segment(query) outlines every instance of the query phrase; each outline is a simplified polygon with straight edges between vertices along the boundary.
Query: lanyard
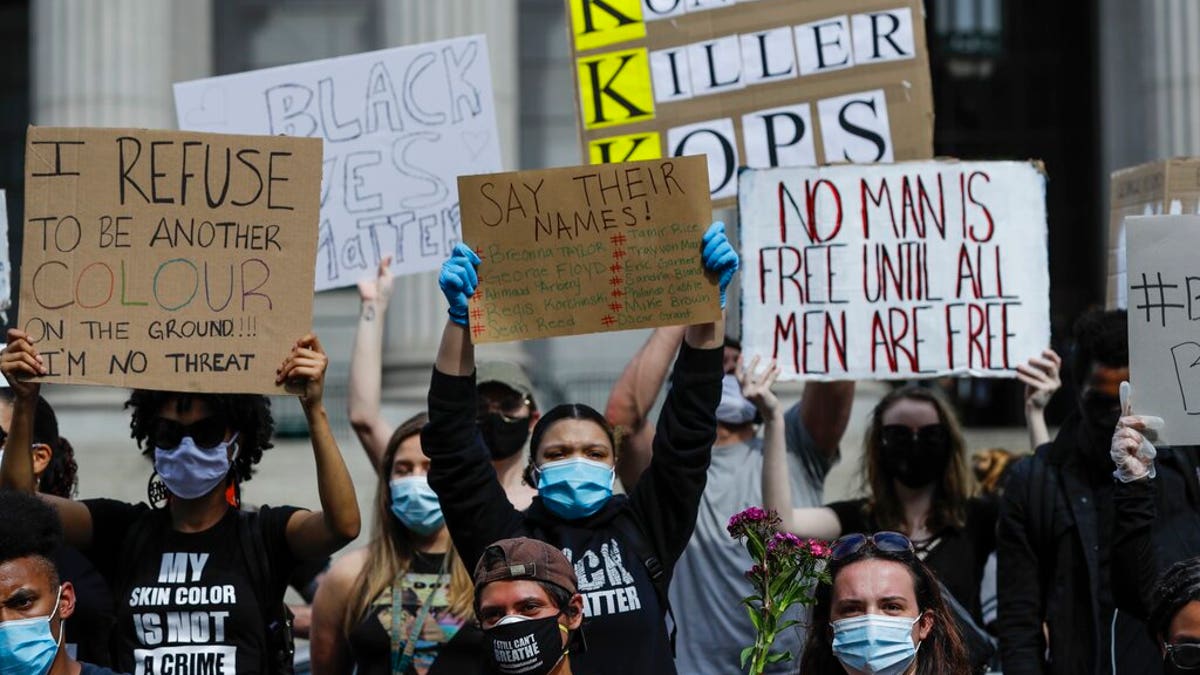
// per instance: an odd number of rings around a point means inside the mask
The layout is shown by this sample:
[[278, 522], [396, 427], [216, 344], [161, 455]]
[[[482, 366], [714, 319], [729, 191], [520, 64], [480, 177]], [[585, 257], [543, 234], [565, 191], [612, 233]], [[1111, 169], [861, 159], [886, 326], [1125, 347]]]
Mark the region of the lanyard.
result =
[[399, 649], [400, 619], [403, 610], [401, 599], [399, 578], [394, 580], [392, 586], [391, 630], [392, 652], [392, 675], [404, 675], [410, 668], [418, 639], [431, 610], [435, 594], [442, 585], [447, 573], [449, 554], [446, 554], [436, 581], [432, 586], [414, 621], [403, 650]]

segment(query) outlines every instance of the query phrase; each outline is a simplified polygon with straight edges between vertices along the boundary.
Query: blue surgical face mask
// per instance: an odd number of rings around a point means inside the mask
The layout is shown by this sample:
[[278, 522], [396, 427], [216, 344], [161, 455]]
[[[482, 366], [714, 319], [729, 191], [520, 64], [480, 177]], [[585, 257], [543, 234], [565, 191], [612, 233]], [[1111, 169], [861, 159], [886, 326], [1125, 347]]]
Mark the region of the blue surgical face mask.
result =
[[171, 449], [155, 448], [155, 469], [172, 495], [183, 499], [194, 499], [204, 496], [220, 485], [228, 476], [233, 460], [236, 456], [236, 450], [231, 454], [229, 449], [236, 439], [236, 434], [234, 438], [227, 442], [222, 442], [211, 448], [200, 448], [190, 436], [183, 436], [178, 447]]
[[916, 658], [917, 648], [912, 639], [912, 626], [921, 618], [897, 617], [875, 614], [867, 614], [832, 622], [833, 634], [832, 650], [837, 659], [846, 667], [857, 671], [874, 675], [898, 675], [906, 670]]
[[437, 531], [443, 526], [444, 520], [437, 494], [429, 485], [425, 476], [411, 476], [393, 479], [389, 483], [391, 499], [390, 507], [393, 514], [405, 527], [419, 535], [427, 536]]
[[615, 473], [612, 466], [582, 457], [547, 462], [538, 468], [539, 477], [538, 484], [539, 495], [547, 508], [559, 517], [569, 520], [584, 518], [597, 512], [611, 498]]
[[50, 627], [50, 622], [58, 610], [62, 589], [60, 585], [54, 608], [49, 616], [0, 622], [0, 675], [42, 675], [48, 671], [58, 651], [63, 633], [61, 622], [58, 639], [54, 637]]

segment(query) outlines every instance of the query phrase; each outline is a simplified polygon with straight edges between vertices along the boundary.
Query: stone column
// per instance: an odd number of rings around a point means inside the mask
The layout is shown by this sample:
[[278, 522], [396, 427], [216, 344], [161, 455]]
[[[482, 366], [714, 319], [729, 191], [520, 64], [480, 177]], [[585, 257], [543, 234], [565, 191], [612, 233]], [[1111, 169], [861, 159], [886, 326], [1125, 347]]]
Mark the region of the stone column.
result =
[[[382, 16], [385, 48], [481, 33], [486, 34], [500, 138], [501, 154], [505, 169], [517, 169], [517, 121], [519, 112], [517, 100], [517, 0], [436, 0], [384, 0]], [[423, 404], [428, 390], [428, 379], [446, 317], [445, 304], [437, 285], [437, 273], [398, 277], [389, 311], [385, 337], [384, 378], [385, 399], [401, 403], [416, 402]], [[523, 352], [515, 343], [481, 350], [481, 355], [520, 361], [526, 360]]]

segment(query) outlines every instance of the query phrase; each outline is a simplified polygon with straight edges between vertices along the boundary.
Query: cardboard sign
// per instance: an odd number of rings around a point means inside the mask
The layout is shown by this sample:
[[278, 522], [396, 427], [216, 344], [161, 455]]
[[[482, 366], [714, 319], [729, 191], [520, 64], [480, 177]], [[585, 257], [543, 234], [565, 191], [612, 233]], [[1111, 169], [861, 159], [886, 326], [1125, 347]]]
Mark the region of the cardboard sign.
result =
[[1176, 445], [1200, 444], [1200, 345], [1194, 322], [1200, 315], [1200, 269], [1196, 264], [1195, 244], [1200, 244], [1200, 215], [1130, 217], [1125, 220], [1128, 261], [1127, 291], [1131, 382], [1133, 386], [1134, 413], [1162, 416], [1166, 423], [1159, 435], [1161, 440]]
[[1110, 218], [1108, 234], [1108, 272], [1106, 288], [1106, 307], [1111, 308], [1125, 308], [1127, 284], [1126, 235], [1123, 223], [1130, 216], [1200, 214], [1200, 158], [1175, 158], [1118, 170], [1111, 174], [1110, 187]]
[[460, 177], [465, 240], [481, 257], [478, 288], [469, 308], [470, 332], [474, 343], [493, 342], [715, 321], [721, 316], [717, 285], [702, 272], [701, 237], [712, 221], [704, 157], [690, 157], [594, 167], [590, 166]]
[[4, 190], [0, 190], [0, 318], [7, 324], [7, 311], [11, 306], [11, 291], [10, 278], [11, 268], [8, 241], [8, 223], [6, 195]]
[[32, 337], [50, 372], [42, 381], [203, 392], [283, 393], [274, 384], [275, 373], [295, 341], [311, 329], [312, 286], [322, 149], [317, 140], [124, 129], [29, 127], [26, 150], [26, 204], [19, 326]]
[[1044, 174], [1036, 163], [929, 161], [889, 165], [747, 170], [741, 173], [739, 191], [742, 268], [742, 336], [745, 353], [777, 358], [786, 379], [904, 379], [947, 375], [1012, 376], [1017, 365], [1038, 354], [1049, 344], [1049, 286]]
[[324, 139], [324, 172], [320, 190], [321, 212], [315, 286], [317, 290], [353, 285], [361, 278], [373, 276], [381, 257], [391, 254], [396, 275], [436, 270], [461, 237], [456, 178], [460, 175], [502, 170], [486, 39], [479, 35], [175, 84], [175, 98], [179, 128], [203, 131], [316, 137]]
[[737, 167], [809, 166], [843, 162], [868, 163], [932, 157], [933, 117], [932, 94], [922, 0], [804, 0], [566, 0], [577, 93], [576, 102], [584, 157], [593, 164], [698, 154], [707, 155], [711, 194], [717, 207], [731, 206], [737, 193]]

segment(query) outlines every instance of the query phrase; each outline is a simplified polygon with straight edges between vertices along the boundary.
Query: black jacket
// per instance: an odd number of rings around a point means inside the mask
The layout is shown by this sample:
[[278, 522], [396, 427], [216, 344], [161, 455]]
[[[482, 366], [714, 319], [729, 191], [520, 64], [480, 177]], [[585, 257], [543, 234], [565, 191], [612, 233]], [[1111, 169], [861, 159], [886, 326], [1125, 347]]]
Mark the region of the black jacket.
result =
[[475, 425], [477, 409], [474, 376], [452, 377], [434, 370], [429, 397], [429, 422], [422, 432], [423, 450], [432, 459], [428, 481], [438, 494], [449, 531], [461, 557], [471, 569], [489, 544], [504, 538], [526, 536], [544, 540], [560, 548], [574, 562], [580, 590], [585, 600], [584, 634], [588, 644], [587, 652], [571, 654], [572, 671], [582, 675], [597, 673], [675, 673], [662, 606], [642, 562], [637, 558], [616, 519], [629, 518], [638, 524], [668, 575], [688, 543], [694, 528], [716, 432], [715, 411], [720, 398], [723, 349], [697, 350], [684, 345], [676, 362], [670, 390], [658, 421], [651, 464], [628, 497], [615, 496], [597, 513], [581, 520], [565, 521], [547, 510], [537, 497], [527, 512], [519, 512], [511, 505], [497, 479]]
[[[1097, 482], [1102, 473], [1087, 463], [1098, 453], [1081, 450], [1080, 418], [1076, 412], [1067, 418], [1054, 441], [1037, 449], [1035, 454], [1014, 465], [1003, 495], [997, 535], [998, 571], [998, 627], [1004, 675], [1047, 674], [1093, 675], [1114, 673], [1113, 659], [1115, 654], [1117, 673], [1161, 673], [1161, 662], [1142, 622], [1124, 614], [1114, 615], [1112, 604], [1106, 601], [1111, 587], [1101, 573], [1102, 560], [1111, 552], [1112, 533], [1104, 530], [1096, 502], [1109, 487]], [[1043, 625], [1050, 638], [1047, 645]]]
[[1148, 614], [1157, 577], [1174, 563], [1200, 554], [1200, 458], [1196, 447], [1160, 448], [1156, 461], [1157, 477], [1117, 485], [1115, 493], [1116, 516], [1113, 561], [1114, 595], [1119, 609], [1143, 618]]

